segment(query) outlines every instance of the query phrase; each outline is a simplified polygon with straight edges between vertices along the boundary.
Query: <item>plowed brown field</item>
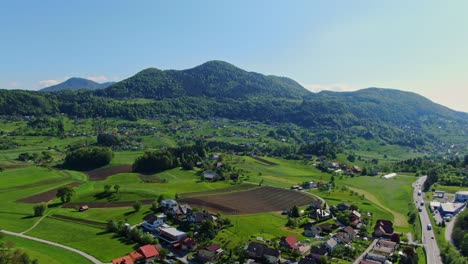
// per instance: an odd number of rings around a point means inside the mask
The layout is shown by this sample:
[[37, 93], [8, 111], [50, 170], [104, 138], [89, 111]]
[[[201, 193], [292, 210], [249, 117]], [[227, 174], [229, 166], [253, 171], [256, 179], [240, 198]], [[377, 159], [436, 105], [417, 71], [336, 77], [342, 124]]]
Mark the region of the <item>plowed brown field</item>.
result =
[[315, 200], [313, 197], [297, 191], [292, 191], [285, 189], [270, 187], [262, 187], [256, 189], [231, 193], [216, 195], [199, 196], [190, 198], [184, 198], [179, 201], [179, 203], [187, 203], [193, 207], [199, 207], [214, 212], [219, 212], [225, 214], [251, 214], [265, 212], [280, 211], [295, 206], [293, 205], [301, 206], [306, 205]]

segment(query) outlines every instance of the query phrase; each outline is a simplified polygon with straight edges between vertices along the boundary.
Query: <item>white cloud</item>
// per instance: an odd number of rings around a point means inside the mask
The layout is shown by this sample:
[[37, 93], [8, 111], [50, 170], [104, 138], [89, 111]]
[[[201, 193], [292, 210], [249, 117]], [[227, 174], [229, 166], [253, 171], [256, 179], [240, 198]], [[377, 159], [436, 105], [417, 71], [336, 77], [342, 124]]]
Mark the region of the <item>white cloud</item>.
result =
[[317, 92], [325, 90], [335, 91], [339, 92], [348, 91], [354, 91], [358, 89], [348, 84], [338, 83], [335, 83], [331, 84], [303, 84], [304, 87], [309, 90], [313, 92]]
[[16, 81], [11, 81], [8, 85], [9, 87], [14, 88], [18, 87], [19, 83]]
[[89, 76], [85, 78], [91, 80], [99, 83], [106, 82], [110, 79], [106, 76], [102, 75], [98, 76]]
[[55, 80], [42, 80], [38, 82], [38, 83], [41, 88], [50, 86], [55, 85], [63, 81]]

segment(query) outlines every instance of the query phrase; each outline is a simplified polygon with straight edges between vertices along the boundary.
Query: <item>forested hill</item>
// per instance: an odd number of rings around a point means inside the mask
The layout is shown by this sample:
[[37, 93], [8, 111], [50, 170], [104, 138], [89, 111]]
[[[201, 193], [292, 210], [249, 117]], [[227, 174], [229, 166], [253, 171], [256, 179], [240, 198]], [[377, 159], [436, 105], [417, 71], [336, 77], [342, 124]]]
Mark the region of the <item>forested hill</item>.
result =
[[344, 134], [358, 130], [369, 137], [376, 134], [382, 137], [393, 139], [398, 143], [432, 140], [437, 144], [439, 138], [465, 138], [468, 130], [468, 114], [454, 111], [446, 107], [436, 104], [421, 96], [413, 93], [390, 89], [369, 88], [353, 92], [335, 92], [325, 91], [318, 93], [312, 93], [293, 80], [284, 77], [270, 76], [245, 71], [225, 62], [211, 61], [194, 68], [180, 71], [170, 70], [146, 69], [129, 78], [114, 84], [107, 88], [93, 91], [81, 90], [77, 91], [67, 90], [51, 93], [14, 90], [0, 90], [0, 115], [57, 115], [62, 113], [78, 117], [115, 117], [133, 120], [141, 118], [149, 118], [161, 115], [174, 115], [206, 118], [211, 117], [252, 120], [267, 122], [292, 123], [318, 131], [335, 135]]
[[113, 84], [115, 82], [98, 83], [91, 80], [86, 79], [82, 78], [72, 77], [64, 82], [41, 89], [40, 91], [45, 92], [55, 92], [65, 90], [78, 90], [82, 89], [91, 90], [103, 89], [108, 87]]
[[180, 97], [184, 96], [197, 97], [202, 96], [212, 98], [222, 99], [226, 98], [233, 99], [237, 99], [246, 98], [254, 96], [261, 96], [299, 99], [311, 93], [293, 80], [285, 77], [267, 76], [258, 73], [248, 72], [225, 62], [219, 61], [210, 61], [191, 69], [179, 71], [173, 70], [168, 70], [164, 71], [153, 68], [146, 69], [127, 79], [113, 85], [104, 90], [95, 92], [99, 96], [109, 97], [119, 99], [140, 98], [159, 99]]

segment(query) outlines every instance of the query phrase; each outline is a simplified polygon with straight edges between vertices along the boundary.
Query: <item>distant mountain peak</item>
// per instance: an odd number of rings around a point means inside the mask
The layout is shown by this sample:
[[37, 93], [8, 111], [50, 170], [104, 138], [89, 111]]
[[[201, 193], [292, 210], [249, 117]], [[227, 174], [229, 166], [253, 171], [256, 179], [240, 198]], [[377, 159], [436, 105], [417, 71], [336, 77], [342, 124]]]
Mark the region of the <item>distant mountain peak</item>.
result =
[[296, 82], [288, 78], [273, 76], [268, 76], [258, 73], [246, 71], [226, 62], [218, 60], [211, 60], [188, 70], [161, 70], [154, 68], [149, 68], [141, 71], [131, 77], [113, 85], [108, 88], [98, 92], [99, 95], [111, 97], [118, 99], [135, 98], [159, 99], [189, 96], [204, 96], [212, 98], [225, 99], [230, 99], [262, 96], [292, 98], [299, 99], [309, 94], [309, 91]]
[[81, 90], [79, 89], [94, 90], [102, 89], [106, 88], [111, 85], [115, 83], [113, 82], [98, 83], [84, 78], [76, 77], [72, 77], [61, 83], [47, 87], [44, 88], [38, 91], [45, 92], [56, 92], [64, 90]]

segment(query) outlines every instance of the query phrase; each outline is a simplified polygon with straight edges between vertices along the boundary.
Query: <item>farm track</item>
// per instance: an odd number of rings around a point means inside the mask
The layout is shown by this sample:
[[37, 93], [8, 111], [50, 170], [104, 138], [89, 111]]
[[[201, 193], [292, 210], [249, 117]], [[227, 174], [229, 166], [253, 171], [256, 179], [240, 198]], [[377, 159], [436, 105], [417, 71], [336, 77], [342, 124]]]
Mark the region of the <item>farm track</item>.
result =
[[[17, 200], [18, 202], [29, 203], [33, 203], [48, 202], [54, 199], [56, 196], [57, 190], [61, 187], [59, 187], [47, 191], [45, 192], [34, 195]], [[76, 187], [80, 186], [83, 182], [75, 182], [66, 185], [71, 185], [72, 187]]]
[[295, 205], [300, 206], [307, 205], [316, 199], [312, 196], [306, 195], [300, 192], [284, 189], [265, 186], [251, 190], [215, 195], [200, 196], [189, 198], [184, 198], [179, 201], [184, 202], [196, 207], [200, 207], [209, 210], [219, 212], [230, 215], [237, 214], [252, 214], [265, 212], [280, 211]]
[[116, 174], [123, 173], [127, 173], [132, 172], [132, 165], [126, 164], [125, 165], [121, 165], [105, 168], [99, 168], [94, 170], [88, 171], [86, 173], [89, 177], [90, 182], [91, 181], [97, 181], [104, 180], [108, 177]]

